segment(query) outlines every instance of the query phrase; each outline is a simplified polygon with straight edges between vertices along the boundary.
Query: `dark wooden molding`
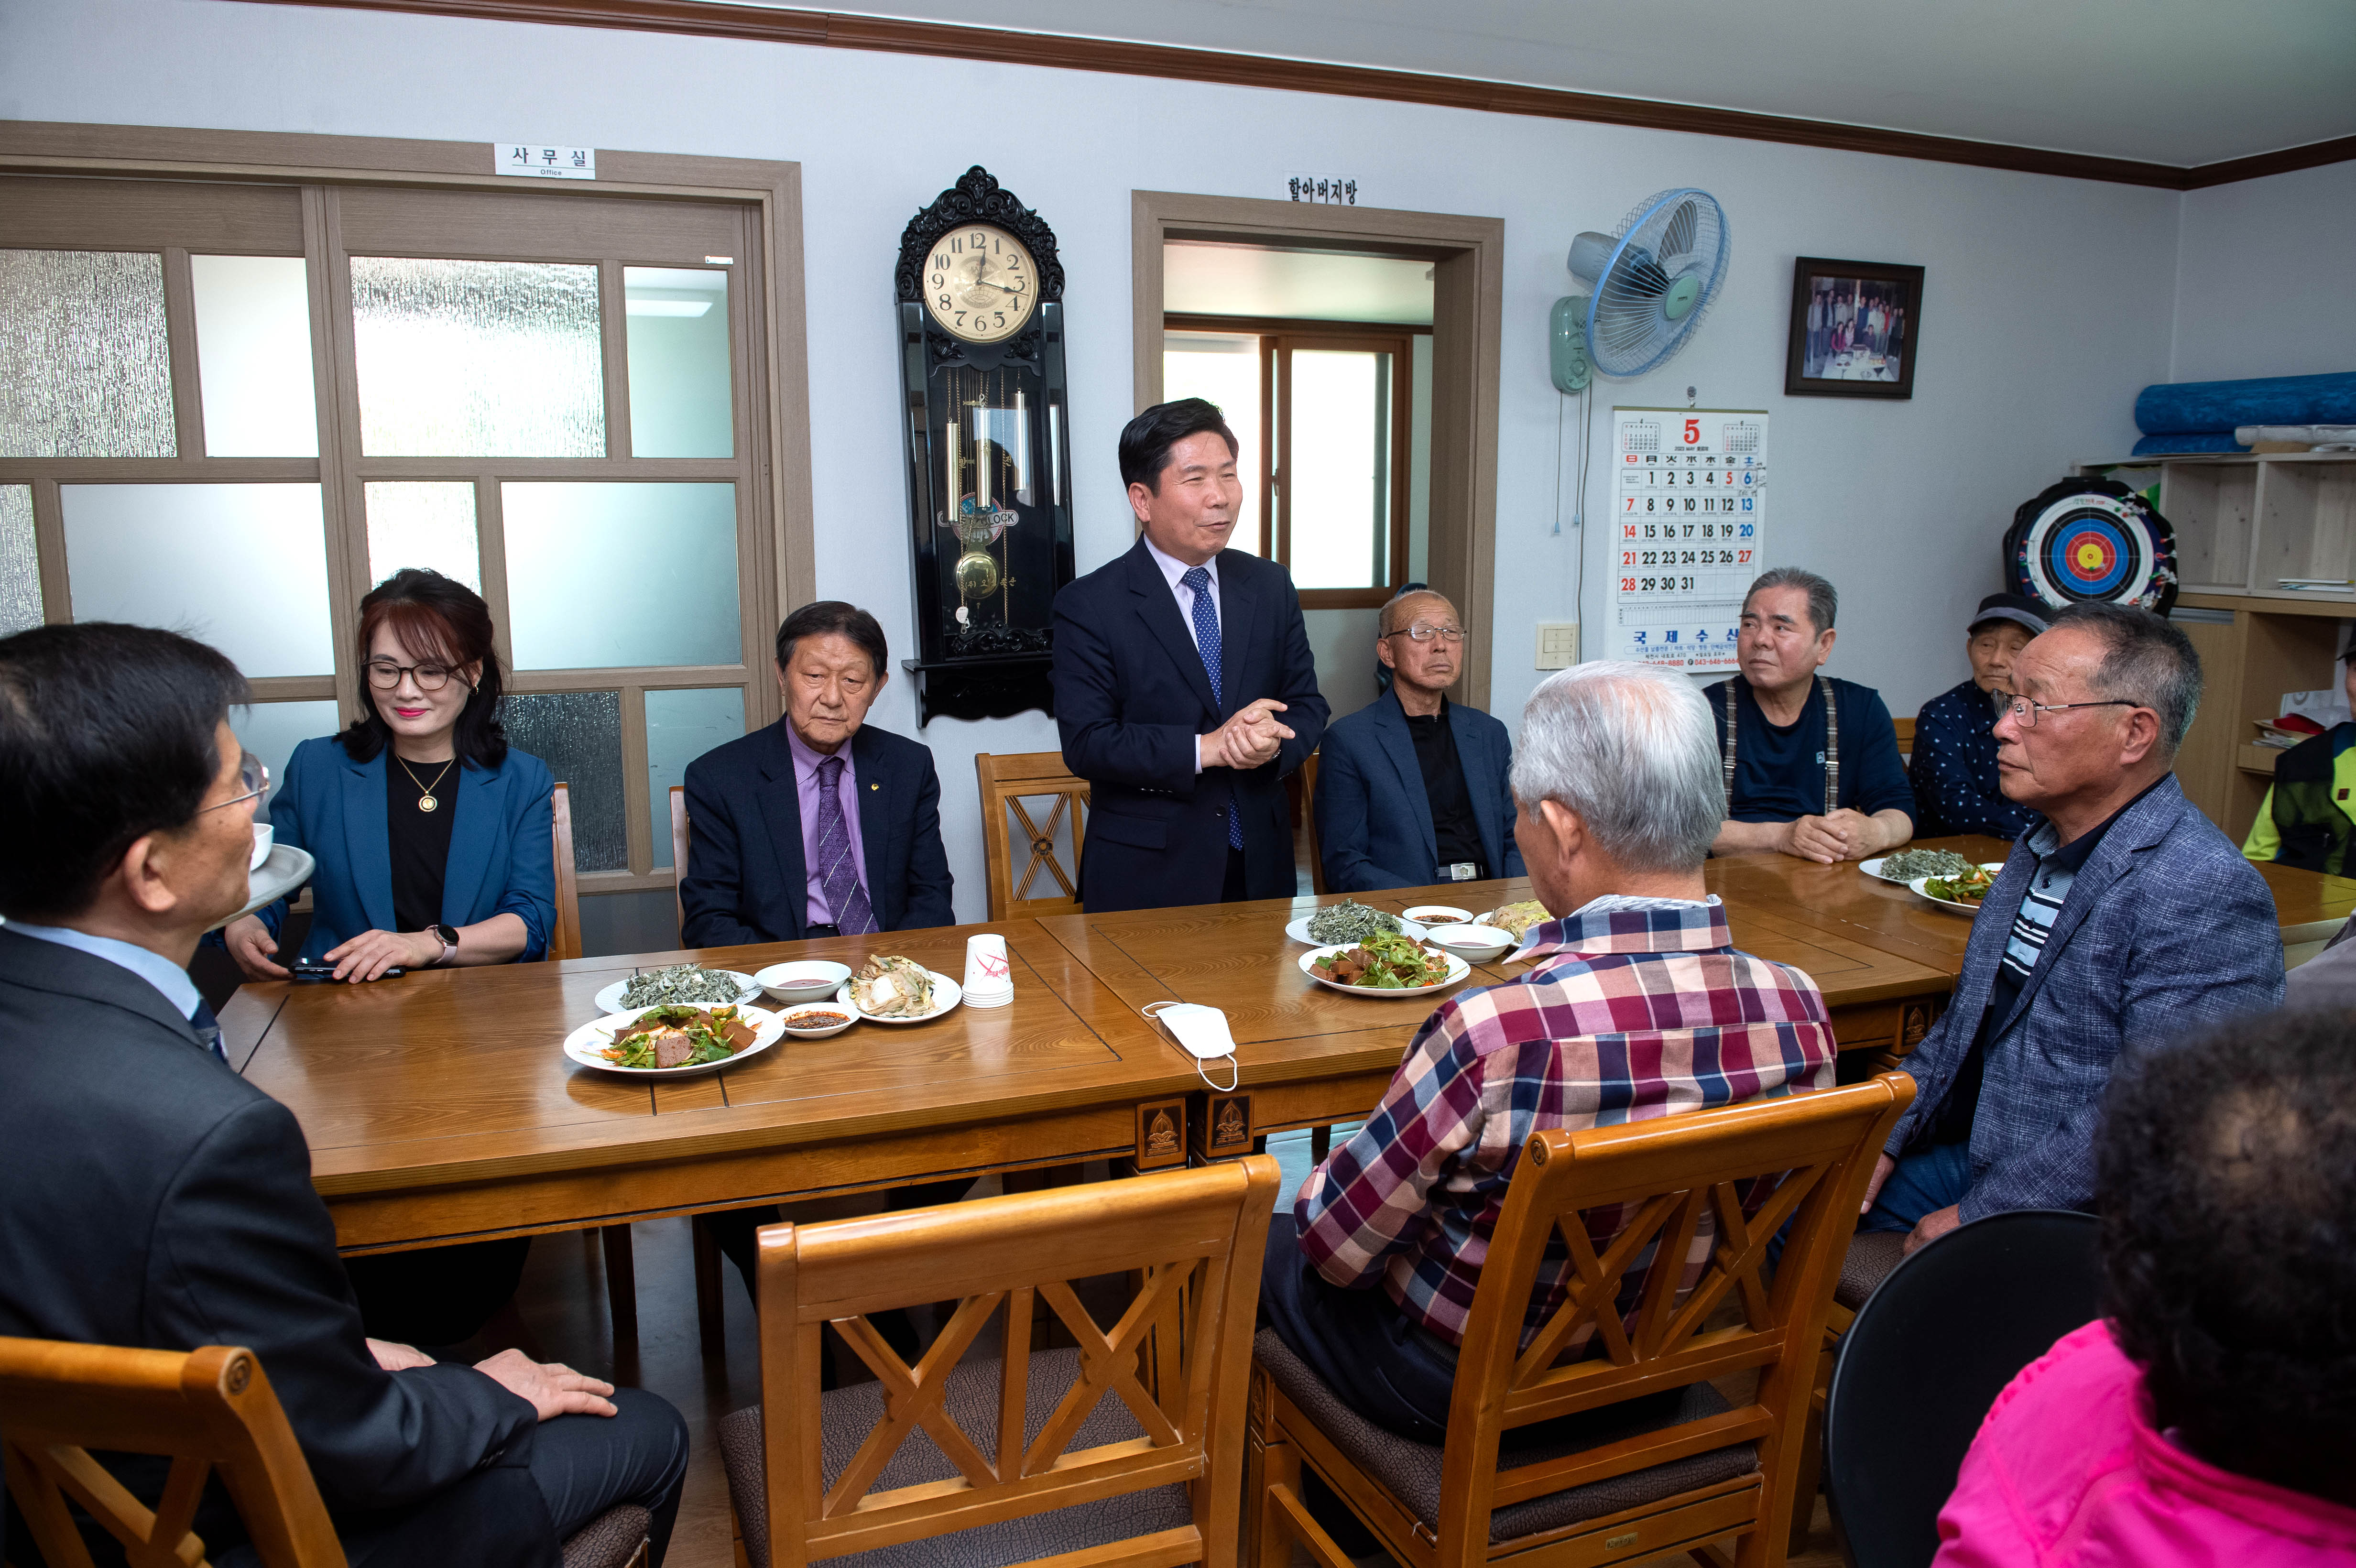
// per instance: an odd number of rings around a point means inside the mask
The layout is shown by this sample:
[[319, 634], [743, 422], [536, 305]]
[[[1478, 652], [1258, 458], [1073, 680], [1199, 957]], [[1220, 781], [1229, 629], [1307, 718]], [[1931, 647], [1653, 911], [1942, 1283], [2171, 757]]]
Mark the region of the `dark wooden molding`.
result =
[[716, 0], [270, 0], [275, 3], [648, 31], [944, 57], [1355, 97], [1754, 140], [2181, 190], [2356, 158], [2356, 137], [2194, 168], [1788, 117], [1430, 74], [1111, 40], [805, 10], [759, 8]]

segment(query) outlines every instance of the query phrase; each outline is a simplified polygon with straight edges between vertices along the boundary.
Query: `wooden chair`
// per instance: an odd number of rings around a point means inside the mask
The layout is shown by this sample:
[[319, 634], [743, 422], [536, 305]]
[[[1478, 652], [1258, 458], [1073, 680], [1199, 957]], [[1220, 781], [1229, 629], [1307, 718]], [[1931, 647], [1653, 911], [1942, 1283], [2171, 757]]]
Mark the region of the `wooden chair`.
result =
[[684, 924], [683, 881], [688, 868], [691, 835], [683, 786], [672, 785], [668, 790], [675, 902], [675, 913], [680, 945], [686, 946]]
[[[974, 758], [981, 802], [990, 920], [996, 921], [1082, 912], [1076, 875], [1090, 795], [1089, 783], [1068, 773], [1061, 752], [994, 755], [978, 752]], [[1029, 859], [1019, 881], [1012, 875], [1011, 818], [1020, 823]], [[1068, 873], [1059, 859], [1056, 837], [1068, 810], [1074, 862]], [[1031, 891], [1044, 866], [1060, 890], [1060, 896], [1032, 896]], [[1053, 796], [1054, 803], [1043, 825], [1034, 818], [1025, 802]]]
[[[1704, 1563], [1780, 1563], [1789, 1531], [1800, 1435], [1833, 1282], [1876, 1151], [1912, 1094], [1912, 1079], [1890, 1074], [1858, 1085], [1593, 1129], [1534, 1134], [1515, 1170], [1471, 1310], [1442, 1448], [1385, 1434], [1339, 1403], [1269, 1330], [1256, 1343], [1249, 1498], [1257, 1507], [1252, 1561], [1280, 1568], [1296, 1540], [1327, 1568], [1348, 1563], [1300, 1501], [1300, 1469], [1306, 1464], [1411, 1568], [1460, 1568], [1492, 1562], [1568, 1566], [1688, 1552]], [[1676, 1409], [1499, 1455], [1505, 1431], [1681, 1389]], [[1675, 1264], [1652, 1268], [1625, 1322], [1614, 1306], [1624, 1272], [1654, 1243], [1664, 1259], [1688, 1258], [1705, 1213], [1716, 1234], [1694, 1289], [1680, 1296]], [[1558, 1233], [1573, 1271], [1568, 1296], [1523, 1349], [1520, 1334], [1542, 1257]], [[1789, 1172], [1753, 1216], [1741, 1213], [1737, 1184], [1778, 1170]], [[1621, 1205], [1626, 1227], [1597, 1250], [1583, 1211]], [[1730, 1406], [1708, 1381], [1757, 1371], [1749, 1403]], [[1772, 1282], [1765, 1277], [1765, 1245], [1788, 1219], [1792, 1231]], [[1740, 1321], [1708, 1329], [1714, 1312], [1739, 1304]], [[1710, 1542], [1737, 1536], [1731, 1558]]]
[[560, 781], [553, 785], [552, 812], [552, 843], [555, 882], [555, 916], [549, 938], [546, 957], [552, 961], [578, 958], [583, 955], [580, 901], [568, 784]]
[[1892, 719], [1897, 748], [1902, 761], [1911, 759], [1911, 753], [1913, 746], [1916, 723], [1914, 716]]
[[[92, 1559], [70, 1511], [74, 1503], [124, 1544], [132, 1568], [204, 1568], [207, 1548], [189, 1528], [210, 1472], [218, 1469], [264, 1568], [342, 1568], [347, 1560], [303, 1455], [255, 1354], [241, 1347], [215, 1346], [178, 1352], [0, 1337], [0, 1451], [5, 1451], [6, 1483], [43, 1558], [54, 1568], [91, 1568]], [[645, 1509], [624, 1504], [594, 1519], [562, 1544], [563, 1568], [640, 1568], [647, 1557], [649, 1517]], [[147, 1509], [91, 1456], [91, 1450], [169, 1456], [172, 1461], [156, 1510]]]
[[[907, 1552], [908, 1560], [1052, 1563], [1057, 1568], [1233, 1563], [1238, 1537], [1249, 1332], [1279, 1170], [1272, 1157], [1260, 1156], [1137, 1179], [761, 1232], [762, 1403], [721, 1423], [723, 1453], [746, 1556], [754, 1568], [789, 1564], [991, 1527], [991, 1534]], [[953, 1296], [962, 1300], [937, 1340], [912, 1369], [888, 1348], [867, 1314]], [[1143, 1283], [1112, 1328], [1101, 1328], [1067, 1282], [1140, 1270]], [[881, 1380], [819, 1393], [822, 1330], [829, 1327]], [[1077, 1339], [1077, 1349], [1033, 1350], [1033, 1317], [1042, 1303]], [[959, 1359], [991, 1322], [1000, 1323], [1003, 1356]]]
[[1306, 806], [1303, 815], [1304, 831], [1307, 838], [1312, 891], [1322, 896], [1327, 890], [1315, 814], [1315, 788], [1320, 762], [1319, 752], [1313, 750], [1304, 761], [1300, 771]]

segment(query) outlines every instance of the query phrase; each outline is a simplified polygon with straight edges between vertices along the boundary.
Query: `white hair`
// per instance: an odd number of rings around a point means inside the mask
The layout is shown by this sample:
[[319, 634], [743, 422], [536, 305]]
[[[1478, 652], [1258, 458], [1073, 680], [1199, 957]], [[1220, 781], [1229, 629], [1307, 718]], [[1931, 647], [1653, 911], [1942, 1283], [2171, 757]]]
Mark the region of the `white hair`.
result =
[[1526, 705], [1510, 781], [1515, 796], [1531, 805], [1549, 798], [1574, 811], [1605, 852], [1631, 871], [1691, 871], [1701, 865], [1722, 821], [1723, 794], [1716, 731], [1707, 700], [1684, 675], [1628, 662], [1597, 661], [1568, 667], [1540, 683]]

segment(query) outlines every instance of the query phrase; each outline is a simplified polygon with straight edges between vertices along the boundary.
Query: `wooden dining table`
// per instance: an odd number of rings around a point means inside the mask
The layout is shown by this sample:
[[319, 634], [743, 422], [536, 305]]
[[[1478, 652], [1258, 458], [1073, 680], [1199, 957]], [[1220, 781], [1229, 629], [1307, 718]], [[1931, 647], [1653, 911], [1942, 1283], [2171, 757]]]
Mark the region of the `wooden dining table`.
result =
[[[1247, 1152], [1269, 1133], [1358, 1120], [1372, 1107], [1438, 997], [1346, 996], [1310, 981], [1284, 925], [1339, 896], [1031, 919], [787, 944], [422, 972], [369, 985], [245, 985], [220, 1013], [231, 1065], [296, 1114], [346, 1253], [392, 1251], [866, 1190], [955, 1175], [1014, 1172], [1101, 1158], [1144, 1170]], [[598, 989], [641, 970], [689, 960], [747, 973], [784, 960], [902, 955], [954, 977], [962, 974], [967, 936], [987, 931], [1004, 937], [1014, 976], [1013, 1002], [900, 1026], [868, 1020], [826, 1040], [787, 1040], [736, 1064], [691, 1078], [651, 1082], [574, 1065], [560, 1049], [567, 1033], [598, 1017]], [[1823, 991], [1846, 1061], [1863, 1071], [1896, 1060], [1926, 1031], [1952, 987], [1971, 919], [1843, 867], [1746, 854], [1710, 861], [1707, 873], [1741, 949], [1806, 971]], [[1164, 998], [1222, 1008], [1237, 1047], [1235, 1064], [1198, 1065], [1139, 1009]], [[2356, 908], [2356, 881], [2276, 870], [2269, 877], [2287, 929]], [[1532, 896], [1518, 879], [1363, 895], [1387, 910], [1441, 901], [1477, 912]], [[1475, 966], [1456, 989], [1508, 979], [1523, 967], [1505, 960]]]

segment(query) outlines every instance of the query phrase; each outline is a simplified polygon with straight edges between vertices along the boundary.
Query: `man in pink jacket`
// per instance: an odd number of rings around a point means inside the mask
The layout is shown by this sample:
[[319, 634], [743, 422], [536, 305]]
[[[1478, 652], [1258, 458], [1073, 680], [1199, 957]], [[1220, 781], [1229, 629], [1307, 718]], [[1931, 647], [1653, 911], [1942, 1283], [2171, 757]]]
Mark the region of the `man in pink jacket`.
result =
[[1938, 1568], [2258, 1568], [2356, 1561], [2356, 1019], [2323, 1013], [2254, 1018], [2194, 1043], [2154, 1054], [2113, 1082], [2097, 1147], [2109, 1317], [2068, 1334], [1998, 1395], [1962, 1467], [1956, 1489], [1940, 1516]]

